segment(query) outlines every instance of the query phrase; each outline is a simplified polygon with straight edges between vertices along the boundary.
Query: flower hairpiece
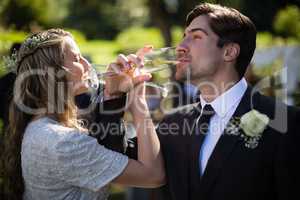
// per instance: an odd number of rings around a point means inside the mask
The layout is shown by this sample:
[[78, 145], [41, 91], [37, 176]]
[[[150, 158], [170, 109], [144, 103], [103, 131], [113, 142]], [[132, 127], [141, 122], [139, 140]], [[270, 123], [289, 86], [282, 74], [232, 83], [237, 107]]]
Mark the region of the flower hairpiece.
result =
[[4, 67], [9, 71], [12, 72], [16, 72], [17, 68], [17, 53], [18, 52], [14, 51], [11, 56], [3, 56]]
[[[41, 44], [49, 40], [50, 39], [50, 35], [33, 35], [25, 40], [22, 45], [25, 51], [23, 51], [28, 53], [26, 55], [25, 53], [25, 56], [30, 54]], [[17, 57], [18, 52], [16, 51], [14, 51], [11, 56], [3, 56], [4, 65], [8, 71], [17, 72], [18, 63], [20, 62]], [[24, 55], [22, 56], [23, 58], [24, 56]]]
[[24, 48], [25, 48], [29, 50], [33, 50], [34, 49], [42, 43], [50, 39], [50, 35], [35, 35], [31, 37], [30, 37], [25, 40], [23, 44]]

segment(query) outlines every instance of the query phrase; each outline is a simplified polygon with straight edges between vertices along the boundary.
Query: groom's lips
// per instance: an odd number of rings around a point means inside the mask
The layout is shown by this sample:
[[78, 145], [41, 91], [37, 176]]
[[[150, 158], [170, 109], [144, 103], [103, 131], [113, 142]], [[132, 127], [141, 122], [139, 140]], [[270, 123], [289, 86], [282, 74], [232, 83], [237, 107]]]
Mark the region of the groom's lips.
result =
[[180, 58], [176, 60], [179, 62], [179, 65], [187, 63], [191, 62], [189, 61], [191, 60], [184, 58]]
[[185, 69], [186, 68], [188, 63], [190, 63], [190, 60], [186, 58], [180, 58], [176, 60], [179, 62], [176, 66], [176, 71], [180, 71]]

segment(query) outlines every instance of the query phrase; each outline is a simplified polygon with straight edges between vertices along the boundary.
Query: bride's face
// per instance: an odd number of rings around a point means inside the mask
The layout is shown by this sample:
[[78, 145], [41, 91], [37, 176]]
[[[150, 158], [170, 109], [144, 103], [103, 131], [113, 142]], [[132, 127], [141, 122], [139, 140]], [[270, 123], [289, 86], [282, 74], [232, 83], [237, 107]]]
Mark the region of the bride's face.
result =
[[70, 37], [66, 37], [65, 39], [64, 58], [64, 66], [67, 71], [67, 78], [68, 80], [71, 84], [74, 95], [77, 95], [86, 92], [88, 88], [87, 80], [88, 76], [88, 72], [91, 66], [90, 65], [88, 61], [82, 56], [78, 47], [74, 40]]

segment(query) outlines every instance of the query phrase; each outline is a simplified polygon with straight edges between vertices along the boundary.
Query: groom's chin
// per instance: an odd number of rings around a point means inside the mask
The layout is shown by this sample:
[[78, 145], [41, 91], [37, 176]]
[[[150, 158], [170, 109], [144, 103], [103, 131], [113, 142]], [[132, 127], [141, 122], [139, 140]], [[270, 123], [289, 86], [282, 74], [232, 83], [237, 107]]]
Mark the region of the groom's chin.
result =
[[175, 76], [175, 80], [178, 81], [185, 81], [187, 78], [186, 79], [186, 75], [185, 71], [181, 70], [176, 70]]
[[184, 77], [184, 75], [183, 77], [180, 73], [179, 75], [176, 71], [175, 78], [175, 80], [178, 81], [184, 81], [185, 80]]

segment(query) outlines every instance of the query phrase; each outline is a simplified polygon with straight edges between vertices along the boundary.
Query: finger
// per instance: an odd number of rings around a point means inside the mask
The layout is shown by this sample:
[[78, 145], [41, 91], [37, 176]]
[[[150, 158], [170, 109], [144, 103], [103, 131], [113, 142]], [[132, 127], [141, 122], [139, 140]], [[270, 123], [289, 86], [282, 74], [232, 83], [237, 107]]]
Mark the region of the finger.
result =
[[121, 66], [119, 64], [115, 63], [110, 63], [106, 71], [109, 72], [115, 72], [117, 74], [121, 73]]
[[142, 59], [138, 57], [138, 56], [134, 54], [131, 54], [127, 56], [127, 57], [129, 61], [129, 63], [130, 63], [134, 64], [132, 65], [138, 67], [143, 67], [143, 63]]
[[126, 70], [129, 70], [131, 68], [128, 58], [123, 54], [119, 54], [117, 58], [117, 64], [120, 64], [122, 67], [123, 68]]
[[147, 45], [137, 51], [136, 54], [137, 56], [143, 60], [144, 58], [144, 56], [145, 54], [150, 52], [151, 50], [152, 52], [153, 46], [151, 45]]
[[137, 85], [146, 81], [149, 81], [152, 77], [152, 75], [150, 74], [142, 74], [144, 75], [140, 75], [133, 78], [133, 80], [132, 80], [134, 85]]

